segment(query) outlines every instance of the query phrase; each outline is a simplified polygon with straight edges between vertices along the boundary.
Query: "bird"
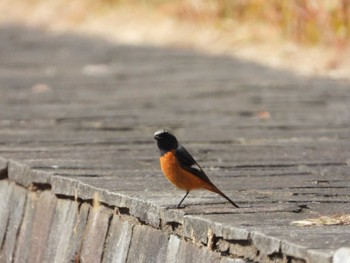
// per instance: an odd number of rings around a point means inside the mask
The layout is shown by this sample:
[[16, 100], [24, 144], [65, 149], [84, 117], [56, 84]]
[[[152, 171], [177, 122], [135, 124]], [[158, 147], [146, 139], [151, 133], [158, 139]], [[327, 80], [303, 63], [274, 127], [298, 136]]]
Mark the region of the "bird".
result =
[[157, 142], [157, 145], [160, 152], [160, 163], [161, 169], [165, 177], [174, 185], [178, 188], [186, 191], [185, 195], [178, 204], [176, 208], [181, 208], [181, 205], [190, 192], [191, 191], [197, 189], [205, 189], [220, 195], [232, 204], [233, 207], [239, 208], [239, 206], [235, 203], [213, 184], [201, 167], [184, 146], [179, 143], [177, 139], [173, 134], [173, 133], [166, 129], [156, 130], [154, 134], [154, 138]]

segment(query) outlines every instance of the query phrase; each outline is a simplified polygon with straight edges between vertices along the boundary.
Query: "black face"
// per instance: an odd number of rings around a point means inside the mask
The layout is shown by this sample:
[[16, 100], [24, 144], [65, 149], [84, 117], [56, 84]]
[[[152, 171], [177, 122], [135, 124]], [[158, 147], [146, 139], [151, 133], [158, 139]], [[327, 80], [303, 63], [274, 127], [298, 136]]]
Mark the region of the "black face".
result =
[[178, 147], [178, 142], [175, 136], [168, 131], [166, 130], [157, 130], [154, 135], [154, 139], [157, 140], [157, 144], [159, 149], [161, 152], [161, 154], [163, 154]]

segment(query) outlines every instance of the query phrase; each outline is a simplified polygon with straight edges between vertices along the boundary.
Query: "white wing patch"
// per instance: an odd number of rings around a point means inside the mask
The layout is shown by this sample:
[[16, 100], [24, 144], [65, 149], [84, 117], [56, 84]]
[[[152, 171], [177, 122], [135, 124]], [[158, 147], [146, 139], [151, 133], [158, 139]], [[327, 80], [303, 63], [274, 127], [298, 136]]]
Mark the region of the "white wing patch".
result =
[[193, 164], [189, 167], [197, 169], [201, 171], [202, 171], [202, 168], [197, 164], [199, 163], [195, 163]]

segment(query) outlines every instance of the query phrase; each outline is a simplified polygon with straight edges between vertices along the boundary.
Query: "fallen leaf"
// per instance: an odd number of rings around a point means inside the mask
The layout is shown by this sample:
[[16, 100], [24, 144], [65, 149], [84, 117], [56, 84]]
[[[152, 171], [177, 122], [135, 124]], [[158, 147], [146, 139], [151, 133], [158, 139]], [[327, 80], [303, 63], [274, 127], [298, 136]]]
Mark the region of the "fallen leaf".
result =
[[36, 84], [32, 86], [31, 91], [34, 93], [43, 93], [51, 90], [50, 86], [46, 84], [42, 83], [38, 83], [40, 84]]
[[343, 214], [343, 215], [323, 216], [322, 216], [318, 218], [305, 219], [303, 220], [294, 221], [291, 223], [292, 225], [303, 226], [317, 226], [336, 225], [350, 225], [350, 214]]
[[259, 111], [258, 114], [257, 114], [260, 119], [266, 120], [271, 118], [271, 114], [267, 111]]

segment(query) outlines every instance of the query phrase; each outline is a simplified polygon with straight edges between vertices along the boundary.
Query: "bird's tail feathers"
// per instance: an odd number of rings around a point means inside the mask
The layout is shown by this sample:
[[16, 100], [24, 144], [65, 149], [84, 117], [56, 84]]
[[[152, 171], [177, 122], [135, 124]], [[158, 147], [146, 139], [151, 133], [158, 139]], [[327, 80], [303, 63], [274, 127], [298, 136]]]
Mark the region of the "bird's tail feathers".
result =
[[208, 191], [209, 190], [216, 193], [220, 195], [232, 204], [234, 207], [238, 208], [240, 207], [236, 204], [228, 197], [220, 190], [214, 185], [213, 184], [211, 188], [210, 186], [210, 190], [208, 187]]

